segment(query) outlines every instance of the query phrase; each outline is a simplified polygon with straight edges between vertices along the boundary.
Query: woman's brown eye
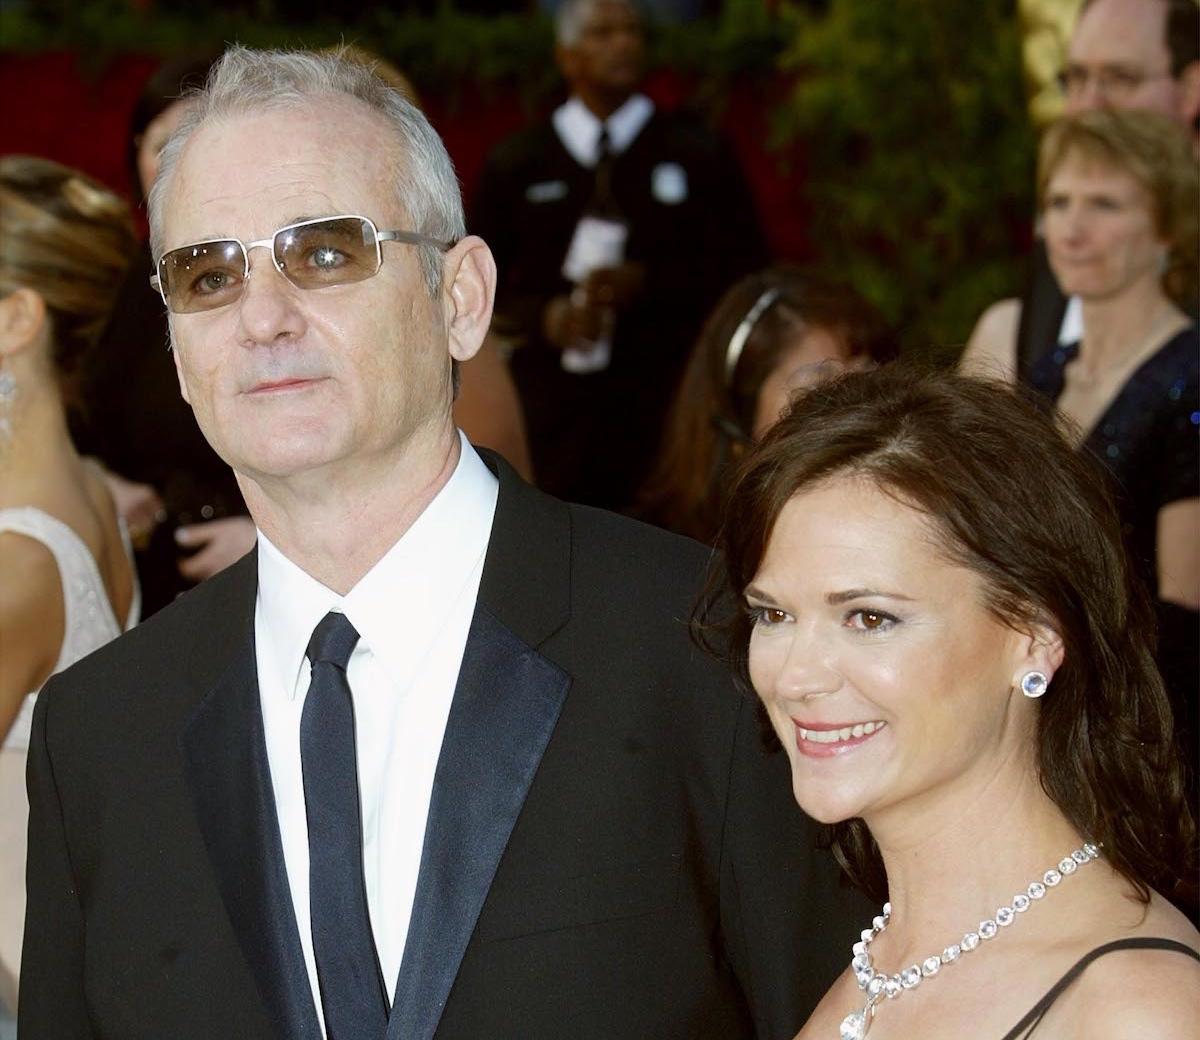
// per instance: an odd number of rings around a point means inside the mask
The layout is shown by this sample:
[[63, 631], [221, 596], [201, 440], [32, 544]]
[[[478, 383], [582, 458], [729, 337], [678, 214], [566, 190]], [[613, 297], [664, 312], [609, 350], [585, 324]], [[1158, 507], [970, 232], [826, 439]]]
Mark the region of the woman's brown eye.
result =
[[895, 618], [887, 612], [862, 609], [857, 609], [847, 614], [845, 623], [850, 627], [860, 631], [873, 632], [885, 632], [890, 630], [896, 622]]

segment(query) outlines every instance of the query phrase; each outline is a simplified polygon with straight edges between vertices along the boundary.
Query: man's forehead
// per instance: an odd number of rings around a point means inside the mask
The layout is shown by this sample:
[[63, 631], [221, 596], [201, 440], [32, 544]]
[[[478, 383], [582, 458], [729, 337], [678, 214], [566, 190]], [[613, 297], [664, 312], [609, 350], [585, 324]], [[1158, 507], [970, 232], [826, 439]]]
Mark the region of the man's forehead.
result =
[[193, 237], [193, 233], [243, 236], [272, 230], [297, 218], [355, 212], [381, 221], [393, 214], [396, 204], [393, 151], [386, 146], [387, 124], [361, 105], [345, 105], [323, 99], [313, 103], [259, 110], [215, 119], [198, 127], [180, 155], [164, 210], [169, 237]]
[[1074, 59], [1097, 63], [1156, 65], [1169, 58], [1165, 37], [1166, 4], [1159, 0], [1096, 0], [1081, 13], [1069, 45], [1069, 54]]
[[[272, 105], [211, 117], [195, 130], [184, 152], [223, 153], [222, 159], [244, 156], [263, 162], [295, 156], [314, 155], [354, 166], [362, 153], [386, 155], [392, 136], [385, 117], [355, 99], [344, 96], [324, 96], [291, 103]], [[203, 142], [203, 149], [196, 148], [196, 142]]]
[[618, 24], [623, 25], [631, 23], [640, 24], [640, 17], [635, 7], [626, 0], [595, 0], [586, 13], [583, 24], [585, 31]]

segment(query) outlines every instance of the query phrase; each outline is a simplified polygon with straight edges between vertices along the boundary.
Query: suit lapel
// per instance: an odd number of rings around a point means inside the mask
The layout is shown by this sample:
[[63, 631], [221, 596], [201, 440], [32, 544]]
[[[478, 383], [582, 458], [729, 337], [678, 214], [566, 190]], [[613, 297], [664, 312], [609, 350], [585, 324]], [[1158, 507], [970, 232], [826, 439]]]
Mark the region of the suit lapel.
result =
[[236, 590], [240, 608], [215, 621], [213, 638], [204, 642], [216, 659], [227, 663], [184, 727], [181, 744], [197, 819], [228, 916], [257, 983], [266, 1010], [280, 1040], [322, 1040], [296, 924], [279, 833], [259, 700], [253, 630], [253, 607], [256, 584], [256, 555], [251, 556], [238, 577], [247, 588]]
[[558, 718], [570, 684], [570, 676], [533, 648], [564, 623], [567, 615], [569, 529], [565, 506], [525, 486], [501, 460], [480, 452], [500, 477], [500, 496], [477, 603], [436, 771], [414, 906], [387, 1034], [388, 1040], [426, 1040], [433, 1037], [500, 860]]
[[414, 907], [387, 1033], [388, 1040], [425, 1040], [433, 1036], [497, 867], [555, 725], [570, 682], [567, 675], [520, 640], [480, 605], [476, 609], [436, 772]]

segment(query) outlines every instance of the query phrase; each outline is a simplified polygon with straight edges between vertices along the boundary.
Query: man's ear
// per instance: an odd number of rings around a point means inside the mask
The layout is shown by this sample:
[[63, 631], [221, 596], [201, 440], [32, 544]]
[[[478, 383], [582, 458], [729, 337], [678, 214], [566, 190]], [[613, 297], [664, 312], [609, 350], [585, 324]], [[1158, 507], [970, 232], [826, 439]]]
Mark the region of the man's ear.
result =
[[480, 348], [490, 325], [496, 289], [496, 265], [489, 248], [479, 236], [466, 236], [446, 254], [443, 267], [446, 287], [443, 300], [451, 357], [460, 362], [469, 360]]
[[0, 299], [0, 357], [9, 357], [21, 352], [37, 339], [45, 327], [47, 319], [46, 306], [43, 297], [33, 289], [22, 286]]

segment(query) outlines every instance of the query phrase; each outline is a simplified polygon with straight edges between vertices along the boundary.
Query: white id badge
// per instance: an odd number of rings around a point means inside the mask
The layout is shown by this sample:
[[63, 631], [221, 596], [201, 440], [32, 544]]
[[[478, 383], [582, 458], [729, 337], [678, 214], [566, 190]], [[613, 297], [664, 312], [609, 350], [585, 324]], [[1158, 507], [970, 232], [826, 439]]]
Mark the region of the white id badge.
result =
[[628, 226], [622, 222], [587, 216], [580, 218], [562, 267], [562, 273], [570, 282], [581, 283], [595, 269], [619, 265], [623, 261], [625, 247], [628, 236]]
[[611, 339], [602, 338], [580, 346], [574, 346], [564, 349], [561, 355], [561, 366], [565, 371], [578, 375], [591, 374], [605, 370], [611, 362]]

